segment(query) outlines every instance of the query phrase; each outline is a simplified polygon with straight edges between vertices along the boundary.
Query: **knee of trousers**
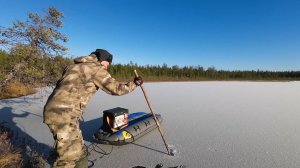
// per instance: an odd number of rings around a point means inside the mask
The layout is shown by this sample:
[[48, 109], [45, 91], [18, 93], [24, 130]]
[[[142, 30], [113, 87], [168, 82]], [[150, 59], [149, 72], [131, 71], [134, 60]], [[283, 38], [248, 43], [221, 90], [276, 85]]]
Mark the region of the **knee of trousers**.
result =
[[53, 127], [55, 126], [48, 127], [53, 130], [55, 145], [54, 147], [58, 155], [58, 160], [78, 160], [83, 153], [85, 152], [84, 147], [83, 139], [81, 131], [77, 125], [71, 124], [66, 124]]

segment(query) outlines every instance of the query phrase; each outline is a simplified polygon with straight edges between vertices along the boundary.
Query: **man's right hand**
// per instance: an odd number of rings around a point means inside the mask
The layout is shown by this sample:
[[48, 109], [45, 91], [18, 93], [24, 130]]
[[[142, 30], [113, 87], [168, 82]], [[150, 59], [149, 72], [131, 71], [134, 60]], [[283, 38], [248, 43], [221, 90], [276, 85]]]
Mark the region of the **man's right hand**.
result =
[[143, 80], [142, 77], [138, 76], [140, 77], [135, 77], [133, 82], [138, 86], [139, 86], [143, 84]]

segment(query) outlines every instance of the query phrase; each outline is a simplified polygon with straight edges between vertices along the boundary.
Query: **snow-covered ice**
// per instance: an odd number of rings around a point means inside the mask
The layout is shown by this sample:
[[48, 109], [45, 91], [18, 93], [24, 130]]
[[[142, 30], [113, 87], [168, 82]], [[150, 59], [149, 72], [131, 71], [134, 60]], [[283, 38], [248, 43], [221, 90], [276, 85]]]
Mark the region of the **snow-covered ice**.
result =
[[[166, 149], [157, 129], [153, 131], [131, 144], [123, 146], [97, 145], [94, 152], [92, 145], [92, 136], [101, 124], [102, 111], [116, 107], [128, 108], [130, 113], [141, 111], [150, 112], [140, 88], [127, 95], [121, 96], [110, 96], [100, 90], [96, 93], [85, 110], [84, 115], [84, 120], [81, 124], [85, 141], [91, 153], [89, 159], [94, 167], [113, 168], [125, 168], [137, 166], [154, 167], [161, 163], [165, 168], [180, 165], [193, 168], [200, 167], [206, 168], [225, 167], [235, 168], [246, 167], [282, 168], [283, 167], [296, 168], [300, 167], [300, 82], [165, 82], [161, 83], [145, 83], [144, 85], [155, 112], [161, 114], [163, 119], [162, 127], [166, 140], [176, 151], [175, 157], [166, 155]], [[51, 150], [53, 139], [46, 125], [42, 124], [42, 115], [43, 107], [52, 88], [45, 88], [33, 95], [12, 99], [0, 100], [0, 122], [6, 121], [17, 134], [20, 140], [26, 141], [29, 147], [33, 146], [41, 152], [47, 152]]]

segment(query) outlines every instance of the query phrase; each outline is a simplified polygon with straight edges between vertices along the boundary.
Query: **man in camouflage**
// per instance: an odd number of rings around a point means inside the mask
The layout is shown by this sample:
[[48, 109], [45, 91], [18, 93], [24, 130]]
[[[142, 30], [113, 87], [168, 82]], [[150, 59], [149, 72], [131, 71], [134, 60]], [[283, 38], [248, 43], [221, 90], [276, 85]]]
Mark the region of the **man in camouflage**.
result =
[[88, 56], [78, 58], [74, 60], [74, 64], [66, 68], [61, 79], [57, 83], [53, 92], [49, 97], [44, 109], [44, 121], [48, 126], [53, 135], [55, 142], [54, 147], [58, 156], [54, 164], [54, 167], [87, 167], [87, 155], [84, 146], [83, 138], [79, 126], [79, 122], [82, 118], [83, 111], [92, 96], [99, 88], [109, 94], [114, 95], [123, 95], [133, 91], [135, 88], [143, 83], [142, 78], [134, 78], [133, 82], [121, 83], [114, 79], [106, 70], [112, 61], [112, 55], [104, 49], [98, 49]]

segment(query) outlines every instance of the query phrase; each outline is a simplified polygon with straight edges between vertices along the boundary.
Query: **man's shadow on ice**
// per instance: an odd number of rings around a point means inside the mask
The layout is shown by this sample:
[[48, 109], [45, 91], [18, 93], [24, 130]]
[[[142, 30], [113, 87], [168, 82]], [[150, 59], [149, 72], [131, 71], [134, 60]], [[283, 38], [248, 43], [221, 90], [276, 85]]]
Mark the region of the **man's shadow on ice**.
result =
[[53, 162], [53, 158], [52, 157], [53, 151], [52, 147], [49, 146], [45, 144], [39, 142], [27, 133], [25, 128], [20, 124], [15, 122], [14, 119], [17, 118], [26, 118], [30, 115], [34, 115], [39, 117], [43, 117], [29, 112], [24, 112], [20, 114], [16, 113], [13, 112], [13, 108], [9, 107], [3, 107], [0, 111], [0, 121], [1, 125], [7, 127], [11, 132], [12, 133], [11, 142], [15, 150], [16, 149], [21, 149], [23, 158], [25, 161], [32, 157], [33, 156], [40, 156], [49, 163]]
[[97, 118], [92, 120], [86, 121], [82, 121], [80, 124], [80, 128], [82, 131], [83, 139], [88, 142], [92, 142], [91, 143], [95, 142], [93, 138], [94, 133], [101, 127], [103, 122], [103, 118], [101, 117], [99, 118]]

